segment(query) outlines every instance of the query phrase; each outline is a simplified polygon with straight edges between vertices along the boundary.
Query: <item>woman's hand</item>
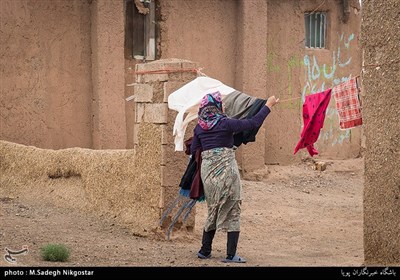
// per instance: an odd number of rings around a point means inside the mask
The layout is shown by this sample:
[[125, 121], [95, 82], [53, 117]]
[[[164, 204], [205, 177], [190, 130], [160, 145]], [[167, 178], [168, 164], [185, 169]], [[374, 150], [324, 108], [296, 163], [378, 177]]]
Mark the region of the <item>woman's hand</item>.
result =
[[270, 109], [276, 104], [279, 102], [279, 98], [274, 97], [276, 96], [272, 96], [268, 98], [266, 103], [265, 106], [266, 106]]

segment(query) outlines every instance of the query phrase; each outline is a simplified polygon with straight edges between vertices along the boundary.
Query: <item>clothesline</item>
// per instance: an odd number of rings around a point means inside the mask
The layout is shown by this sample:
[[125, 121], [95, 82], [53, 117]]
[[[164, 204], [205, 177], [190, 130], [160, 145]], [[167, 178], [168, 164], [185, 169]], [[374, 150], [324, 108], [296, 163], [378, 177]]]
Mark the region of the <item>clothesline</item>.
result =
[[202, 76], [206, 76], [201, 70], [205, 69], [203, 68], [190, 68], [186, 69], [159, 69], [155, 70], [137, 71], [133, 73], [137, 75], [150, 74], [164, 74], [180, 72], [192, 72]]
[[285, 102], [299, 99], [302, 97], [301, 96], [297, 97], [291, 98], [279, 100], [280, 104], [282, 102]]
[[[282, 102], [285, 102], [295, 100], [302, 98], [302, 96], [298, 96], [298, 97], [289, 98], [287, 99], [283, 99], [279, 100], [280, 104]], [[361, 76], [358, 75], [356, 76], [352, 77], [356, 79], [357, 79]], [[360, 89], [359, 84], [358, 86], [358, 81], [357, 83], [357, 88]], [[335, 85], [334, 87], [333, 85], [332, 89], [336, 87]], [[338, 85], [337, 86], [339, 86], [340, 84]], [[340, 83], [342, 84], [344, 83]]]
[[139, 71], [133, 72], [138, 75], [149, 74], [162, 74], [166, 73], [183, 72], [193, 72], [197, 73], [198, 70], [193, 68], [189, 68], [191, 69], [161, 69], [155, 70]]

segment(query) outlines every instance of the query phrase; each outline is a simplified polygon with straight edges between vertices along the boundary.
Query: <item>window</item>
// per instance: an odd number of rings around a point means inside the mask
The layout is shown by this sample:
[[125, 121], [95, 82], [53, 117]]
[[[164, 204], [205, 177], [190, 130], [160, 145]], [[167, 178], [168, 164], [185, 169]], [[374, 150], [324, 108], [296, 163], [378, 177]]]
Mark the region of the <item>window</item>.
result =
[[125, 26], [125, 58], [129, 59], [154, 60], [156, 55], [155, 52], [156, 48], [155, 35], [155, 5], [154, 0], [125, 0], [126, 17]]
[[313, 13], [305, 13], [304, 17], [305, 23], [305, 46], [309, 48], [326, 48], [326, 24], [327, 20], [326, 13], [322, 12], [315, 12]]

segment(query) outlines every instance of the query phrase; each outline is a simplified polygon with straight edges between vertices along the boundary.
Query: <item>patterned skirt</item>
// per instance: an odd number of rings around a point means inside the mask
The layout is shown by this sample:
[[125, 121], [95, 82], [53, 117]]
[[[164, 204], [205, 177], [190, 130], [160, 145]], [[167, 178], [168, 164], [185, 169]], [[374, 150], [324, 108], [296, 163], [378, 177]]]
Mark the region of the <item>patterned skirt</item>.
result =
[[214, 148], [214, 149], [203, 151], [202, 154], [201, 177], [203, 182], [205, 198], [208, 209], [208, 213], [204, 229], [207, 232], [211, 230], [240, 231], [241, 196], [242, 188], [239, 171], [235, 157], [235, 150], [228, 148]]

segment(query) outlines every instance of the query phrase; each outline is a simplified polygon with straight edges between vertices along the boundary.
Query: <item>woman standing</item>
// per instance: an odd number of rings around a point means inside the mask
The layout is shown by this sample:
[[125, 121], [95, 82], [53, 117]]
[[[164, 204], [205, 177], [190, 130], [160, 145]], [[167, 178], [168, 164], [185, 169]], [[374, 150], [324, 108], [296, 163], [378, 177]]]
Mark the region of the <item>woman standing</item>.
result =
[[193, 157], [198, 149], [202, 149], [201, 178], [203, 183], [205, 199], [207, 203], [208, 213], [203, 232], [202, 242], [202, 246], [197, 255], [202, 259], [206, 259], [211, 257], [212, 243], [216, 230], [222, 230], [227, 232], [227, 256], [222, 262], [234, 262], [243, 263], [247, 261], [236, 254], [240, 230], [241, 196], [241, 191], [242, 187], [237, 163], [235, 158], [234, 133], [250, 130], [260, 127], [272, 108], [279, 100], [272, 96], [268, 99], [264, 107], [255, 115], [252, 118], [239, 120], [230, 118], [224, 114], [223, 109], [221, 95], [218, 91], [204, 96], [201, 102], [198, 114], [198, 123], [194, 130], [194, 134], [191, 146], [191, 153]]

